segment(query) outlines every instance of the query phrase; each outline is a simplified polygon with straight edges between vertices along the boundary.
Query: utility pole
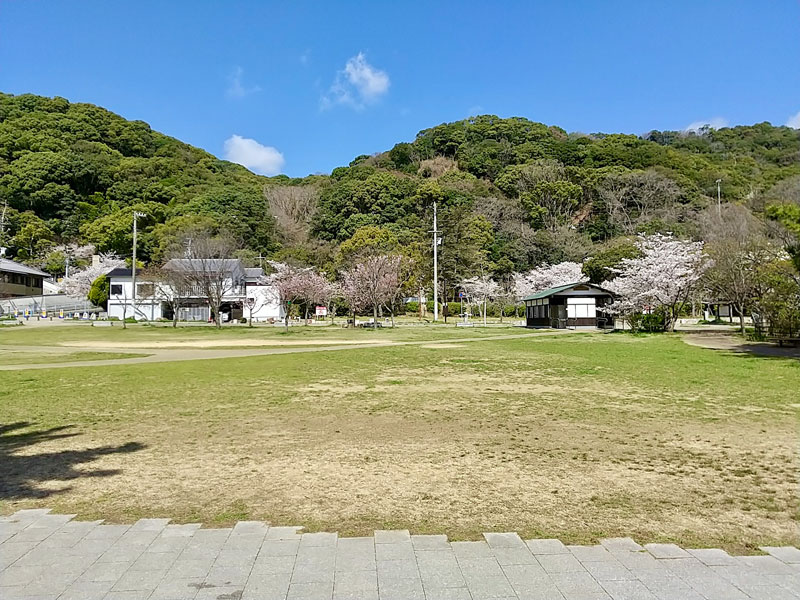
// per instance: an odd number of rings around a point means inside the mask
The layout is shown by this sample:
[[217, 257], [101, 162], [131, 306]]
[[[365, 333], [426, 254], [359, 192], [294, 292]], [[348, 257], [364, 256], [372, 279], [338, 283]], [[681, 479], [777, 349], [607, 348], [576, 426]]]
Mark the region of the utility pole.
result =
[[132, 260], [132, 309], [134, 321], [136, 318], [136, 265], [137, 257], [136, 259], [137, 247], [137, 218], [146, 216], [145, 214], [134, 210], [133, 215], [133, 237]]
[[720, 186], [722, 179], [717, 179], [716, 182], [717, 186], [718, 206], [718, 216], [722, 217], [721, 216], [721, 188]]
[[433, 204], [433, 266], [433, 296], [434, 322], [438, 321], [438, 248], [439, 240], [438, 235], [439, 233], [437, 225], [437, 204], [435, 201]]

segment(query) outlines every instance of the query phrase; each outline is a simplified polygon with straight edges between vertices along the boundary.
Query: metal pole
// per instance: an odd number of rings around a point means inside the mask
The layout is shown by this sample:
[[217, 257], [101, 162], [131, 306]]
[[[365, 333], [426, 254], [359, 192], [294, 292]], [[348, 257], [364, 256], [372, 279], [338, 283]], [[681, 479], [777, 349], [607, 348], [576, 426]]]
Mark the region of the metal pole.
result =
[[721, 189], [720, 185], [721, 183], [721, 179], [717, 179], [716, 181], [717, 185], [718, 199], [718, 216], [721, 216]]
[[132, 260], [132, 308], [134, 321], [136, 318], [136, 268], [137, 234], [137, 219], [138, 215], [136, 211], [133, 212], [133, 237]]
[[437, 204], [435, 201], [433, 204], [433, 296], [434, 322], [438, 321], [438, 241], [437, 212]]

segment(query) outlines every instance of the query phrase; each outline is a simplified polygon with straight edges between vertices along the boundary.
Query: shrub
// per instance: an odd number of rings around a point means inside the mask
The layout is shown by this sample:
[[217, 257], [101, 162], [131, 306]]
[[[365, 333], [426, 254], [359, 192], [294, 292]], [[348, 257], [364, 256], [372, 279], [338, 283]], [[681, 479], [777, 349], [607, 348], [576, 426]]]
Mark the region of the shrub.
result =
[[406, 302], [405, 309], [406, 313], [417, 314], [419, 313], [419, 302], [415, 301], [411, 301], [407, 303]]

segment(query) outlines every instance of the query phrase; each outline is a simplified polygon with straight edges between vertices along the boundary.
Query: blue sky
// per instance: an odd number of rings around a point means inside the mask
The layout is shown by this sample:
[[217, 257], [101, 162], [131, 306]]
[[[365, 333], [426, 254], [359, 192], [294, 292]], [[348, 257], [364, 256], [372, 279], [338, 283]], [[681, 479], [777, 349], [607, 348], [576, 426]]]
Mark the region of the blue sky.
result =
[[642, 133], [654, 129], [684, 129], [693, 123], [750, 124], [763, 121], [800, 126], [800, 3], [796, 0], [629, 2], [350, 2], [145, 2], [0, 0], [0, 90], [16, 94], [28, 92], [97, 104], [218, 155], [249, 164], [256, 171], [302, 176], [347, 164], [354, 156], [385, 150], [400, 141], [411, 141], [420, 129], [478, 114], [525, 117], [573, 131]]

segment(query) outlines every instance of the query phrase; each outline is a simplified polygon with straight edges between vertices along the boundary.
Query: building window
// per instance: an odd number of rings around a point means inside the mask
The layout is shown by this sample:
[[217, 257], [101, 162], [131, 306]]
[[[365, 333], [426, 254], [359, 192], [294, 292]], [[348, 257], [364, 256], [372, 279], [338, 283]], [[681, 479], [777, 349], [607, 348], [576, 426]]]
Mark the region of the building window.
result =
[[154, 287], [152, 283], [143, 283], [137, 285], [137, 297], [152, 297], [154, 293]]
[[110, 289], [110, 294], [113, 296], [117, 296], [122, 295], [122, 285], [120, 284], [111, 284]]

